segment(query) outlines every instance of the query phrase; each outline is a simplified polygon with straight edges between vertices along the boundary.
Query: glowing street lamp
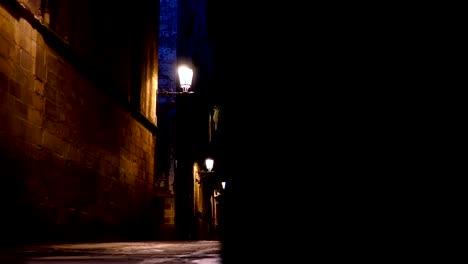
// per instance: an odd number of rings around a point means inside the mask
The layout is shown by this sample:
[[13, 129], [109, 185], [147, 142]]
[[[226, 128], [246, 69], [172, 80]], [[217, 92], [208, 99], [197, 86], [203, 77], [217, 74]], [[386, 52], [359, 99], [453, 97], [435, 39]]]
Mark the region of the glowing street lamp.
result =
[[193, 77], [193, 70], [187, 66], [186, 65], [182, 65], [178, 67], [179, 82], [181, 89], [182, 87], [182, 91], [166, 91], [164, 90], [158, 91], [158, 94], [162, 95], [183, 94], [192, 94], [193, 92], [188, 90], [192, 87], [191, 86]]
[[205, 161], [206, 169], [207, 167], [208, 172], [211, 172], [213, 168], [214, 162], [214, 160], [210, 158], [207, 158]]
[[193, 70], [188, 67], [184, 65], [183, 65], [179, 67], [178, 70], [180, 85], [183, 91], [183, 93], [187, 93], [189, 89], [191, 86], [193, 75]]

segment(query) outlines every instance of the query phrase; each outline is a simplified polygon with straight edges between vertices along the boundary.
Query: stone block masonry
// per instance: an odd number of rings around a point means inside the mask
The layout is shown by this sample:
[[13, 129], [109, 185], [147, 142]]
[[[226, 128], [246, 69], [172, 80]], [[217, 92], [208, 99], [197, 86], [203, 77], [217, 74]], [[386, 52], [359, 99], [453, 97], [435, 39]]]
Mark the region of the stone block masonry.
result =
[[149, 219], [153, 191], [155, 135], [115, 100], [103, 93], [101, 89], [45, 41], [40, 32], [27, 20], [0, 5], [0, 194], [0, 205], [3, 209], [1, 227], [13, 233], [16, 240], [32, 242], [55, 241], [59, 242], [119, 239], [128, 239], [149, 235], [144, 229], [154, 230]]

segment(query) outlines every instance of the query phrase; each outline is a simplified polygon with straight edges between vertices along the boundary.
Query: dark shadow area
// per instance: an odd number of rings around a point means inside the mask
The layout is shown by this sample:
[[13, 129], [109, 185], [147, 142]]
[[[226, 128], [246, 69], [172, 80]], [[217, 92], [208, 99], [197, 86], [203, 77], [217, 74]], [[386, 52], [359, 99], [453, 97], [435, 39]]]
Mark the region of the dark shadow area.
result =
[[8, 170], [1, 172], [1, 176], [2, 183], [0, 189], [0, 206], [2, 213], [0, 219], [0, 263], [10, 263], [14, 264], [19, 263], [23, 263], [21, 257], [16, 254], [16, 249], [26, 242], [29, 229], [27, 224], [28, 214], [28, 209], [21, 199], [24, 194], [24, 177], [26, 174], [26, 168], [25, 164], [11, 157], [6, 157], [0, 153], [0, 167]]
[[394, 70], [398, 49], [385, 39], [397, 37], [386, 28], [387, 11], [373, 15], [356, 6], [338, 5], [287, 6], [271, 4], [264, 10], [242, 7], [213, 6], [215, 24], [220, 30], [213, 29], [224, 92], [222, 134], [220, 138], [223, 172], [227, 178], [223, 240], [223, 264], [242, 263], [248, 255], [251, 263], [302, 263], [308, 261], [376, 260], [391, 259], [402, 255], [404, 251], [400, 245], [406, 226], [399, 211], [405, 202], [391, 190], [399, 183], [391, 178], [402, 172], [401, 148], [406, 136], [395, 131], [400, 125], [397, 120], [404, 115], [391, 104], [395, 97], [388, 92], [401, 78]]
[[[399, 98], [408, 94], [394, 91], [404, 87], [402, 72], [408, 70], [402, 59], [406, 54], [406, 39], [400, 40], [400, 28], [387, 27], [395, 18], [389, 9], [375, 6], [373, 11], [353, 4], [315, 4], [307, 7], [285, 3], [254, 6], [208, 0], [208, 36], [213, 45], [215, 68], [214, 84], [203, 86], [203, 98], [179, 98], [176, 116], [177, 130], [159, 130], [163, 138], [177, 137], [178, 161], [177, 173], [188, 176], [175, 182], [177, 212], [175, 222], [177, 240], [195, 239], [201, 236], [194, 232], [194, 216], [202, 216], [193, 211], [193, 161], [206, 153], [195, 153], [201, 146], [204, 108], [194, 102], [207, 105], [216, 100], [222, 110], [216, 140], [216, 171], [227, 183], [223, 195], [219, 227], [223, 264], [256, 263], [298, 263], [323, 261], [336, 263], [346, 261], [378, 263], [398, 259], [418, 240], [411, 229], [419, 224], [409, 218], [414, 214], [401, 185], [407, 186], [408, 165], [414, 157], [406, 151], [406, 143], [411, 140], [408, 126], [401, 123], [408, 118]], [[109, 164], [105, 173], [110, 180], [103, 183], [96, 180], [97, 164], [93, 148], [83, 154], [81, 166], [39, 151], [33, 151], [0, 134], [2, 147], [0, 153], [1, 183], [0, 194], [0, 258], [0, 263], [19, 262], [13, 251], [24, 243], [46, 242], [49, 237], [58, 242], [102, 240], [114, 241], [151, 239], [150, 225], [165, 223], [166, 202], [160, 197], [145, 197], [146, 204], [131, 199], [126, 185], [114, 183], [120, 174], [121, 158]], [[124, 5], [94, 7], [90, 0], [77, 3], [91, 19], [86, 23], [79, 17], [75, 20], [76, 44], [67, 51], [52, 41], [60, 41], [35, 23], [45, 40], [97, 84], [147, 129], [156, 134], [155, 127], [139, 113], [140, 89], [127, 90], [142, 85], [138, 68], [149, 55], [149, 65], [156, 63], [156, 41], [147, 47], [143, 42], [155, 40], [156, 2], [151, 2], [126, 10]], [[119, 128], [127, 128], [127, 119], [120, 119], [107, 103], [86, 104], [91, 113], [77, 112], [78, 138], [118, 154], [125, 134], [118, 134]], [[64, 218], [59, 219], [56, 205], [48, 204], [39, 218], [27, 205], [33, 202], [38, 181], [46, 189], [55, 186], [51, 195], [63, 208]], [[110, 217], [89, 218], [89, 214], [78, 214], [74, 208], [94, 202], [98, 205], [94, 212]], [[168, 171], [170, 160], [168, 156], [157, 161], [164, 164], [157, 173]], [[121, 19], [123, 14], [136, 14], [146, 14], [136, 20]], [[169, 156], [172, 146], [158, 140], [159, 146]], [[34, 19], [18, 10], [11, 10], [13, 16]], [[147, 36], [141, 24], [146, 23], [153, 34]], [[129, 215], [138, 205], [144, 214]], [[95, 65], [87, 65], [96, 55], [102, 55]], [[80, 94], [86, 91], [82, 86], [73, 86]], [[173, 125], [167, 120], [162, 120], [160, 126]], [[79, 60], [67, 53], [84, 55]], [[139, 54], [142, 48], [148, 48], [148, 54]], [[67, 182], [56, 180], [67, 174]], [[183, 17], [190, 26], [192, 17]], [[110, 75], [118, 78], [108, 83]], [[80, 37], [87, 38], [88, 42], [80, 42]], [[131, 141], [128, 148], [138, 147]], [[26, 183], [28, 175], [36, 176]], [[114, 23], [111, 31], [105, 30]]]

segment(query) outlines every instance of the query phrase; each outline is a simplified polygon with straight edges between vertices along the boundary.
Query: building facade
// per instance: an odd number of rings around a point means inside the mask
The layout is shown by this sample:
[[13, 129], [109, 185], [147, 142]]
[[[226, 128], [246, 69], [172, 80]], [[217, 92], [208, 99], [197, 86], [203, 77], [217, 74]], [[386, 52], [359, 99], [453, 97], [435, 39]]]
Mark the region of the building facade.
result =
[[159, 238], [165, 207], [158, 203], [154, 182], [157, 130], [156, 97], [158, 82], [158, 63], [159, 3], [144, 0], [132, 5], [116, 3], [109, 5], [90, 0], [75, 1], [65, 0], [6, 0], [0, 2], [0, 149], [1, 182], [0, 199], [2, 207], [2, 241], [34, 242], [57, 241], [152, 239]]
[[[157, 142], [158, 153], [156, 157], [156, 164], [157, 162], [155, 185], [157, 189], [157, 201], [160, 206], [164, 207], [164, 214], [161, 219], [163, 227], [161, 230], [164, 234], [162, 239], [170, 239], [175, 237], [175, 183], [175, 172], [176, 164], [175, 160], [176, 124], [175, 119], [176, 115], [175, 94], [158, 95], [157, 102], [158, 122], [159, 126]], [[178, 1], [170, 0], [160, 0], [158, 60], [159, 64], [158, 75], [158, 92], [176, 92], [177, 88], [177, 76], [176, 72], [177, 64], [177, 24]]]
[[[158, 148], [156, 178], [158, 188], [163, 189], [159, 192], [159, 203], [166, 207], [164, 221], [167, 230], [173, 229], [172, 236], [178, 239], [198, 239], [212, 237], [207, 230], [213, 220], [200, 220], [210, 218], [210, 211], [200, 210], [201, 202], [197, 193], [206, 193], [206, 190], [200, 190], [201, 186], [194, 181], [198, 177], [197, 168], [210, 153], [209, 148], [209, 115], [214, 103], [210, 97], [213, 84], [213, 77], [215, 66], [209, 39], [206, 15], [207, 5], [206, 1], [185, 0], [181, 1], [173, 0], [160, 0], [159, 67], [159, 81], [157, 106], [159, 135], [157, 143]], [[180, 91], [177, 73], [177, 67], [182, 64], [190, 66], [194, 72], [190, 94], [174, 94]]]
[[[58, 242], [153, 239], [158, 240], [189, 239], [216, 239], [218, 202], [210, 185], [197, 183], [204, 160], [208, 155], [216, 159], [216, 134], [214, 124], [220, 109], [215, 111], [216, 99], [212, 96], [217, 87], [214, 78], [215, 68], [208, 36], [205, 1], [139, 0], [134, 3], [108, 5], [90, 0], [5, 0], [0, 3], [0, 147], [1, 182], [0, 199], [3, 211], [0, 225], [4, 234], [2, 242]], [[182, 62], [194, 68], [193, 94], [162, 96], [157, 91], [178, 91], [177, 67]]]

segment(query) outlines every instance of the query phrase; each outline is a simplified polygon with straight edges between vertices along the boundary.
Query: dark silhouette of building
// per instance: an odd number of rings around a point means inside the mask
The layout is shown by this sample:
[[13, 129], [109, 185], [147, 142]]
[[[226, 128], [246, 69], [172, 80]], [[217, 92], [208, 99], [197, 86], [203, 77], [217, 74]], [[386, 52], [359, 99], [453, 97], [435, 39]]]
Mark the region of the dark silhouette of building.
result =
[[394, 88], [402, 86], [399, 60], [404, 61], [399, 34], [403, 28], [387, 25], [393, 16], [386, 7], [364, 8], [360, 5], [341, 3], [315, 3], [308, 6], [284, 3], [261, 5], [228, 4], [209, 0], [209, 32], [213, 41], [219, 81], [225, 92], [219, 96], [223, 113], [220, 123], [218, 170], [226, 179], [222, 244], [223, 248], [223, 263], [241, 263], [244, 256], [252, 256], [251, 262], [266, 263], [270, 262], [301, 263], [307, 258], [320, 262], [351, 260], [361, 261], [391, 259], [407, 251], [401, 245], [410, 225], [404, 220], [406, 216], [405, 204], [399, 196], [404, 192], [393, 192], [405, 181], [395, 180], [403, 171], [404, 128], [398, 123], [405, 118], [394, 103], [400, 100], [404, 93], [393, 94]]

